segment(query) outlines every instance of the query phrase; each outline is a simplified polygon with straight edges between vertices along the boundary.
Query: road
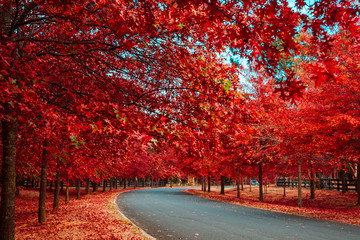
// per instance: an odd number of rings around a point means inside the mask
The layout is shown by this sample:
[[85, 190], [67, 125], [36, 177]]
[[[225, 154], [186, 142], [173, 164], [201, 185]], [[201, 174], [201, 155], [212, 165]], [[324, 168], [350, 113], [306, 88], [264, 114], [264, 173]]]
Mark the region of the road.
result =
[[199, 239], [214, 240], [239, 239], [244, 240], [249, 239], [253, 240], [274, 239], [292, 239], [321, 240], [325, 239], [360, 240], [360, 227], [332, 222], [317, 220], [299, 216], [274, 212], [224, 203], [194, 196], [183, 192], [184, 188], [155, 188], [153, 189], [145, 189], [127, 192], [118, 196], [116, 203], [124, 215], [150, 235], [158, 239]]

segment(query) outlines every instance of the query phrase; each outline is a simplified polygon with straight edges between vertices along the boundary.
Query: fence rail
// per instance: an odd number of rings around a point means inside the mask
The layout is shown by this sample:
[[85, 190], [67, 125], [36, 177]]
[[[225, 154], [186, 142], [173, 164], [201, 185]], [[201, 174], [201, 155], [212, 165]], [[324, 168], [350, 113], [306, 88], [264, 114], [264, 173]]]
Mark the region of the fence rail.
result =
[[[334, 189], [338, 191], [342, 191], [343, 187], [343, 183], [342, 179], [317, 179], [316, 182], [317, 187], [321, 189], [325, 189], [332, 190]], [[284, 187], [284, 183], [286, 187], [297, 187], [298, 183], [298, 182], [297, 178], [276, 178], [276, 186], [280, 187]], [[357, 191], [357, 179], [346, 179], [345, 182], [344, 186], [346, 191]], [[302, 182], [302, 187], [305, 188], [310, 188], [310, 180], [308, 179], [303, 179]]]

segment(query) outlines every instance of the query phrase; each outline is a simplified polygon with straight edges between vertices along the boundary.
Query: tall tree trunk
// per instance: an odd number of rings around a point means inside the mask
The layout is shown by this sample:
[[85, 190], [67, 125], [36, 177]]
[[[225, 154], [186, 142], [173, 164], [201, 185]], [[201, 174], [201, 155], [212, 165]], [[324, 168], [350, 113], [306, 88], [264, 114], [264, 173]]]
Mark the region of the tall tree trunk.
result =
[[136, 190], [137, 186], [138, 180], [136, 176], [134, 180], [135, 181], [134, 183], [134, 187]]
[[151, 176], [151, 189], [153, 186], [153, 176]]
[[59, 169], [56, 173], [56, 179], [55, 184], [54, 197], [53, 208], [54, 210], [59, 208], [59, 202], [60, 186], [60, 171]]
[[42, 162], [41, 171], [40, 191], [39, 200], [38, 219], [38, 222], [41, 223], [45, 223], [46, 221], [46, 210], [45, 206], [46, 198], [47, 176], [47, 169], [48, 161], [47, 156], [48, 158], [48, 152], [47, 147], [49, 146], [49, 142], [46, 140], [45, 139], [43, 150]]
[[1, 177], [1, 184], [2, 188], [1, 195], [0, 225], [0, 239], [2, 240], [15, 239], [15, 203], [16, 181], [16, 172], [15, 168], [16, 158], [16, 145], [18, 125], [16, 120], [2, 120], [2, 139], [3, 149]]
[[262, 202], [263, 202], [263, 180], [262, 167], [262, 163], [261, 161], [258, 165], [259, 169], [259, 201]]
[[[242, 176], [241, 177], [241, 191], [244, 191], [244, 180]], [[238, 170], [239, 172], [239, 169]]]
[[114, 180], [114, 185], [115, 189], [118, 189], [118, 180], [117, 176]]
[[106, 190], [106, 186], [107, 182], [104, 178], [103, 183], [103, 192], [107, 191]]
[[224, 195], [225, 193], [225, 176], [221, 176], [221, 190], [220, 194]]
[[66, 190], [65, 197], [65, 202], [66, 204], [69, 203], [69, 182], [67, 182], [66, 184], [66, 188], [65, 192]]
[[123, 188], [126, 189], [127, 185], [127, 180], [128, 179], [124, 178], [124, 184]]
[[310, 174], [310, 199], [315, 199], [315, 175], [313, 170], [313, 166], [311, 164], [310, 171], [311, 171]]
[[62, 180], [60, 186], [61, 184], [61, 190], [59, 191], [63, 192], [64, 182]]
[[80, 192], [81, 184], [81, 180], [79, 179], [76, 180], [76, 185], [77, 199], [80, 199], [81, 197], [81, 190]]
[[88, 178], [86, 181], [86, 194], [89, 195], [90, 193], [90, 181]]
[[302, 184], [301, 177], [301, 163], [299, 160], [298, 165], [298, 202], [297, 204], [300, 209], [302, 206], [302, 186], [301, 182]]
[[250, 181], [249, 184], [249, 190], [251, 193], [252, 189], [251, 187], [252, 185], [252, 179], [248, 180]]
[[49, 192], [52, 192], [53, 182], [54, 181], [50, 180]]
[[212, 191], [211, 190], [211, 178], [212, 177], [208, 176], [208, 192]]
[[237, 179], [236, 183], [237, 187], [237, 198], [240, 198], [240, 176], [239, 167], [237, 170]]
[[109, 181], [110, 185], [110, 191], [112, 191], [113, 187], [113, 179], [111, 177]]
[[170, 184], [170, 188], [174, 187], [173, 186], [172, 177], [168, 178], [171, 180], [169, 180]]
[[357, 197], [358, 195], [357, 205], [360, 205], [360, 162], [358, 162], [357, 165]]
[[92, 182], [93, 186], [93, 192], [96, 192], [97, 191], [98, 183], [96, 182]]
[[347, 184], [346, 186], [346, 173], [344, 169], [346, 168], [344, 166], [341, 172], [342, 184], [342, 193], [346, 193], [347, 189], [346, 188]]
[[283, 189], [283, 197], [286, 197], [286, 179], [284, 176]]
[[203, 175], [201, 178], [202, 187], [202, 191], [205, 192], [206, 190], [204, 189], [206, 189], [205, 185], [206, 185], [205, 181], [205, 177]]

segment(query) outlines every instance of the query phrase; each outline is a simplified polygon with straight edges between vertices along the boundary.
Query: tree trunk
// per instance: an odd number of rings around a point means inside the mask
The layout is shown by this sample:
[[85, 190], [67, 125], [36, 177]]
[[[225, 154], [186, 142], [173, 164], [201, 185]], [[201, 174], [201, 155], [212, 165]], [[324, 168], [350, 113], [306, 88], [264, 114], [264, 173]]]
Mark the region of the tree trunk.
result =
[[251, 193], [252, 189], [251, 187], [252, 185], [252, 180], [250, 178], [249, 182], [250, 180], [249, 185], [249, 190]]
[[205, 179], [203, 175], [201, 178], [202, 187], [202, 191], [205, 192], [205, 187], [206, 183], [205, 185]]
[[65, 182], [61, 181], [61, 190], [59, 191], [63, 192], [64, 183]]
[[302, 206], [302, 190], [301, 181], [302, 183], [301, 178], [301, 163], [299, 160], [298, 165], [298, 204], [297, 204], [300, 209]]
[[153, 176], [151, 176], [151, 189], [153, 186]]
[[81, 185], [81, 180], [79, 179], [76, 180], [76, 185], [77, 199], [80, 199], [81, 197], [81, 193], [80, 189]]
[[86, 188], [86, 194], [89, 195], [90, 193], [90, 180], [88, 179], [87, 178], [86, 185], [87, 183]]
[[110, 185], [110, 191], [112, 191], [113, 187], [113, 180], [112, 177], [109, 181]]
[[283, 197], [286, 197], [286, 179], [284, 176], [283, 189]]
[[170, 188], [172, 188], [173, 187], [172, 178], [171, 176], [170, 178]]
[[[244, 181], [242, 175], [241, 177], [241, 181], [240, 179], [241, 183], [241, 191], [244, 191]], [[238, 171], [239, 171], [239, 170], [238, 169]]]
[[311, 170], [310, 175], [310, 199], [315, 199], [315, 176], [313, 171], [313, 167], [311, 164], [310, 172]]
[[346, 173], [344, 169], [341, 171], [342, 185], [342, 193], [346, 193], [347, 189], [346, 188]]
[[66, 204], [69, 203], [69, 183], [70, 182], [66, 183], [66, 189], [65, 192], [66, 190], [65, 197], [65, 202]]
[[103, 192], [107, 191], [106, 190], [106, 186], [107, 182], [104, 178], [103, 183]]
[[263, 182], [262, 167], [262, 163], [261, 161], [258, 165], [259, 169], [259, 201], [262, 202], [263, 202]]
[[52, 192], [53, 182], [54, 181], [50, 180], [49, 192]]
[[[237, 170], [237, 182], [236, 180], [237, 188], [237, 198], [240, 198], [240, 173], [238, 168]], [[241, 179], [242, 181], [242, 178]]]
[[2, 120], [2, 139], [3, 149], [1, 177], [1, 183], [2, 189], [1, 194], [0, 227], [0, 239], [2, 240], [15, 239], [15, 203], [16, 181], [16, 171], [15, 167], [16, 159], [16, 145], [18, 125], [15, 120]]
[[358, 163], [357, 164], [357, 194], [358, 198], [357, 205], [360, 205], [360, 162]]
[[123, 188], [126, 189], [127, 185], [127, 180], [128, 179], [124, 178], [124, 184]]
[[45, 206], [46, 198], [47, 176], [47, 168], [48, 162], [47, 158], [48, 156], [48, 152], [47, 147], [49, 146], [49, 142], [46, 140], [44, 143], [42, 160], [41, 173], [40, 190], [39, 201], [38, 218], [38, 222], [41, 223], [45, 223], [46, 221], [46, 210]]
[[220, 194], [225, 195], [225, 176], [221, 176], [221, 190]]
[[117, 176], [114, 180], [114, 185], [115, 189], [118, 189], [118, 180]]
[[212, 177], [208, 176], [208, 192], [212, 191], [211, 190], [211, 178]]
[[53, 208], [54, 210], [59, 208], [59, 202], [60, 186], [60, 171], [59, 169], [56, 173], [56, 180], [55, 184], [54, 197]]
[[93, 186], [93, 192], [96, 192], [97, 191], [98, 183], [94, 182], [92, 182]]

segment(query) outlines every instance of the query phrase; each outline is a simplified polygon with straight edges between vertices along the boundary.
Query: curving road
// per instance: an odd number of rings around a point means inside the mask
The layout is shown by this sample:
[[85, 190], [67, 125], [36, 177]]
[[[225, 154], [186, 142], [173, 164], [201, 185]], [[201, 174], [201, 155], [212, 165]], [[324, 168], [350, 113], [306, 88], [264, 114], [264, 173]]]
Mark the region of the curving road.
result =
[[292, 239], [321, 240], [325, 239], [360, 240], [360, 227], [332, 222], [316, 220], [294, 215], [279, 213], [234, 205], [197, 197], [183, 192], [184, 188], [157, 188], [155, 189], [146, 189], [127, 192], [119, 195], [116, 201], [118, 206], [124, 215], [149, 234], [158, 239], [204, 239], [208, 240], [243, 239], [249, 239], [254, 240], [259, 239]]

